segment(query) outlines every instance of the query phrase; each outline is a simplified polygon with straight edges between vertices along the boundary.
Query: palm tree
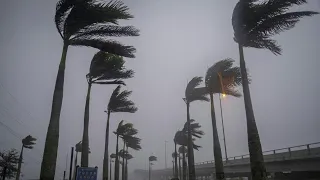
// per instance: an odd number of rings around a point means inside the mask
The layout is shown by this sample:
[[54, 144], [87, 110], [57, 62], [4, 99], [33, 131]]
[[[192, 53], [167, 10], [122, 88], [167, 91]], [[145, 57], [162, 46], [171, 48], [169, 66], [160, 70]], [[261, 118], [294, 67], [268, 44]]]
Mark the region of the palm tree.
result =
[[151, 162], [157, 161], [157, 157], [152, 155], [153, 156], [151, 156], [147, 159], [149, 159], [149, 180], [151, 180], [151, 166], [154, 164]]
[[243, 47], [249, 47], [261, 49], [267, 49], [276, 55], [281, 55], [281, 48], [275, 40], [271, 39], [272, 36], [293, 28], [298, 21], [303, 17], [312, 16], [319, 13], [311, 11], [300, 11], [298, 12], [290, 11], [290, 8], [295, 5], [301, 5], [307, 3], [307, 0], [272, 0], [260, 2], [256, 0], [240, 0], [235, 7], [232, 16], [232, 23], [234, 31], [234, 40], [239, 45], [240, 65], [243, 89], [243, 93], [246, 112], [247, 122], [248, 143], [250, 155], [250, 160], [252, 176], [253, 180], [266, 179], [266, 173], [258, 130], [256, 124], [250, 93], [249, 84], [244, 57]]
[[118, 125], [117, 131], [113, 133], [116, 135], [116, 151], [115, 168], [115, 173], [114, 177], [115, 180], [119, 180], [119, 146], [118, 148], [119, 137], [122, 138], [126, 136], [131, 136], [133, 134], [137, 134], [137, 130], [134, 128], [132, 123], [129, 123], [123, 124], [124, 121], [122, 120]]
[[186, 153], [187, 151], [186, 146], [181, 145], [178, 150], [179, 153], [182, 154], [182, 178], [180, 179], [185, 180], [186, 180], [186, 172], [187, 166], [185, 158], [186, 158]]
[[[186, 147], [188, 144], [188, 140], [187, 131], [185, 130], [187, 127], [187, 123], [185, 123], [185, 126], [182, 131], [179, 131], [176, 133], [175, 140], [178, 145], [184, 146], [186, 151], [184, 152], [185, 156], [183, 156], [183, 161], [185, 162], [185, 158], [187, 154], [186, 152], [188, 151]], [[192, 122], [191, 127], [191, 134], [196, 135], [196, 137], [202, 138], [200, 137], [205, 134], [200, 130], [198, 128], [202, 127], [197, 123], [193, 123], [194, 121], [193, 119], [189, 120]], [[185, 180], [186, 178], [187, 167], [186, 165], [188, 164], [184, 163], [183, 164], [183, 175], [184, 173], [183, 179]], [[192, 138], [193, 145], [192, 143], [193, 149], [198, 150], [201, 146], [194, 144], [195, 138]], [[178, 152], [174, 152], [172, 155], [172, 156], [174, 159], [179, 156], [177, 155], [179, 154]], [[197, 125], [194, 125], [195, 124]]]
[[[182, 99], [185, 101], [187, 108], [187, 117], [188, 129], [192, 128], [191, 127], [189, 107], [190, 109], [190, 103], [198, 100], [201, 101], [209, 101], [209, 100], [206, 96], [206, 92], [205, 88], [197, 88], [200, 84], [202, 81], [202, 77], [194, 77], [188, 84], [185, 91], [185, 98]], [[189, 178], [190, 180], [194, 180], [196, 177], [195, 172], [194, 159], [193, 148], [190, 147], [194, 146], [192, 144], [192, 136], [190, 131], [188, 131], [188, 158], [189, 174]]]
[[125, 172], [124, 170], [125, 174], [124, 173], [125, 180], [129, 179], [128, 178], [128, 160], [132, 159], [133, 158], [129, 153], [129, 148], [130, 148], [137, 151], [141, 150], [141, 144], [140, 146], [141, 140], [142, 139], [133, 136], [132, 134], [130, 135], [129, 136], [127, 132], [127, 135], [122, 137], [123, 140], [125, 144], [126, 149], [126, 153], [127, 151], [128, 153], [125, 159]]
[[109, 122], [111, 113], [123, 112], [134, 113], [138, 110], [137, 109], [132, 101], [128, 100], [128, 97], [131, 95], [132, 91], [128, 91], [124, 90], [125, 91], [120, 92], [121, 86], [119, 85], [113, 92], [110, 98], [106, 112], [108, 116], [107, 119], [106, 133], [105, 144], [105, 148], [103, 166], [103, 179], [106, 180], [108, 179], [108, 163], [109, 163], [108, 159], [109, 153], [108, 154], [109, 136]]
[[89, 138], [88, 134], [89, 120], [89, 114], [90, 96], [92, 84], [108, 84], [106, 85], [115, 84], [121, 84], [125, 85], [122, 80], [133, 77], [134, 72], [131, 70], [126, 70], [124, 66], [125, 60], [124, 62], [123, 57], [101, 51], [95, 54], [91, 62], [89, 72], [86, 77], [87, 77], [88, 87], [85, 107], [83, 137], [82, 142], [83, 142], [81, 158], [81, 167], [88, 167], [88, 156]]
[[115, 162], [111, 159], [115, 159], [116, 158], [116, 154], [112, 153], [110, 156], [110, 168], [109, 166], [110, 172], [109, 171], [110, 175], [110, 180], [112, 179], [112, 162]]
[[38, 140], [30, 135], [29, 135], [27, 136], [23, 139], [22, 140], [22, 146], [19, 158], [18, 167], [16, 175], [16, 180], [19, 180], [20, 178], [21, 167], [23, 158], [23, 152], [24, 148], [31, 149], [33, 149], [33, 145], [37, 143], [34, 141]]
[[239, 67], [232, 67], [235, 60], [229, 59], [225, 59], [216, 63], [209, 68], [208, 68], [205, 79], [206, 88], [210, 96], [211, 111], [211, 115], [213, 134], [213, 150], [214, 154], [216, 175], [216, 179], [220, 180], [225, 179], [224, 174], [223, 163], [221, 149], [218, 134], [216, 122], [215, 110], [214, 106], [213, 97], [214, 94], [225, 94], [234, 96], [239, 98], [240, 94], [236, 91], [235, 87], [241, 84], [241, 80], [240, 69]]
[[41, 168], [40, 179], [54, 179], [58, 146], [59, 138], [59, 125], [60, 115], [63, 97], [64, 78], [67, 52], [69, 46], [84, 46], [96, 48], [109, 53], [132, 58], [134, 57], [135, 48], [131, 46], [125, 46], [114, 40], [106, 39], [110, 36], [139, 36], [139, 31], [131, 26], [126, 26], [124, 27], [118, 26], [118, 20], [126, 20], [134, 17], [128, 12], [129, 8], [119, 1], [115, 0], [108, 3], [101, 1], [90, 0], [86, 1], [66, 0], [59, 0], [56, 6], [55, 21], [56, 27], [63, 41], [63, 49], [56, 80], [52, 103], [51, 115], [47, 132], [45, 145]]

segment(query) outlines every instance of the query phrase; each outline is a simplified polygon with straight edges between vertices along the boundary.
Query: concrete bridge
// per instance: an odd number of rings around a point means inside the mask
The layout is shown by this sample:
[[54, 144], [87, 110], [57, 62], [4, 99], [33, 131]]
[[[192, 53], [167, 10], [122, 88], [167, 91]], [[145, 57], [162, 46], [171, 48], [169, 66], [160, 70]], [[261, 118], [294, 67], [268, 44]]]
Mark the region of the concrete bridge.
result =
[[[320, 142], [315, 143], [284, 148], [267, 151], [263, 151], [264, 159], [269, 178], [272, 179], [286, 179], [295, 180], [320, 179]], [[226, 178], [244, 177], [250, 180], [250, 161], [249, 154], [239, 156], [231, 157], [224, 159], [224, 168]], [[196, 163], [196, 175], [198, 180], [210, 180], [214, 179], [215, 175], [214, 161], [207, 161], [203, 162]], [[152, 180], [166, 180], [172, 178], [173, 174], [172, 168], [164, 169], [152, 170], [151, 177]], [[144, 170], [135, 170], [134, 175], [136, 180], [140, 179], [143, 180], [148, 180], [148, 171]]]

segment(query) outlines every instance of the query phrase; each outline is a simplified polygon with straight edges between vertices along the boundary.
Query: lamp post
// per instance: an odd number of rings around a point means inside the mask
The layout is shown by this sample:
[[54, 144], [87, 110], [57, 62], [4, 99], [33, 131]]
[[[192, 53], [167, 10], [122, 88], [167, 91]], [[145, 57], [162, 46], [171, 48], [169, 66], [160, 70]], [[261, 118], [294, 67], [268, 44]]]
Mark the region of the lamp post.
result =
[[[224, 143], [225, 157], [226, 161], [228, 160], [227, 155], [226, 140], [225, 136], [224, 123], [223, 113], [222, 106], [221, 98], [221, 94], [219, 93], [220, 109], [222, 123], [223, 137]], [[222, 80], [222, 76], [221, 73], [218, 73], [219, 78], [220, 80], [222, 95], [223, 98], [226, 97], [226, 94], [224, 94], [224, 89]]]

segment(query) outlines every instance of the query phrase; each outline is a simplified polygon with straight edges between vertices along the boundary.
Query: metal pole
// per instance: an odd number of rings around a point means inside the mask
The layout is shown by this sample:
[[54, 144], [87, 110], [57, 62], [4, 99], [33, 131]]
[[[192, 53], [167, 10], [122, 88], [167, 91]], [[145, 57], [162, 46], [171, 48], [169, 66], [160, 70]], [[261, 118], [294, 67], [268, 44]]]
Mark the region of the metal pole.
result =
[[65, 180], [66, 172], [67, 171], [64, 171], [63, 176], [63, 180]]
[[166, 149], [166, 145], [167, 141], [165, 141], [165, 169], [167, 169], [167, 158]]
[[69, 180], [72, 180], [72, 173], [73, 161], [73, 157], [74, 147], [72, 147], [71, 150], [71, 155], [70, 168], [69, 176]]
[[224, 122], [223, 113], [221, 99], [221, 94], [219, 94], [220, 105], [221, 117], [222, 122], [223, 136], [224, 144], [225, 154], [226, 162], [228, 160], [227, 155], [226, 139], [225, 137]]

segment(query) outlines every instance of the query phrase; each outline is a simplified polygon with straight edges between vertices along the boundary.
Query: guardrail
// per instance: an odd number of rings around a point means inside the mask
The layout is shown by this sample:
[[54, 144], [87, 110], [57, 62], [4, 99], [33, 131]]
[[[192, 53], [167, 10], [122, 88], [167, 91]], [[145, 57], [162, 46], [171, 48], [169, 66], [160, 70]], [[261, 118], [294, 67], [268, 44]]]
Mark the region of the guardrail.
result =
[[[274, 155], [278, 153], [286, 153], [288, 152], [290, 157], [292, 151], [305, 150], [307, 150], [308, 154], [310, 154], [310, 149], [318, 147], [320, 147], [320, 142], [315, 142], [317, 143], [313, 143], [301, 145], [284, 148], [271, 150], [265, 151], [263, 151], [263, 155]], [[250, 157], [250, 154], [246, 154], [244, 155], [237, 156], [226, 158], [228, 159], [224, 158], [222, 159], [227, 162], [229, 160], [234, 160], [248, 158]], [[195, 163], [195, 165], [207, 164], [214, 163], [214, 160], [210, 160], [212, 161], [206, 161]], [[282, 152], [279, 152], [280, 151]]]

